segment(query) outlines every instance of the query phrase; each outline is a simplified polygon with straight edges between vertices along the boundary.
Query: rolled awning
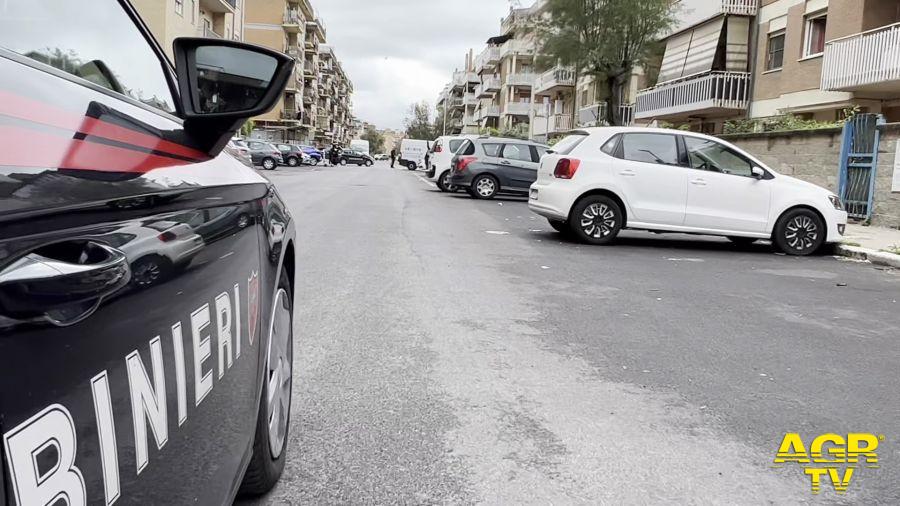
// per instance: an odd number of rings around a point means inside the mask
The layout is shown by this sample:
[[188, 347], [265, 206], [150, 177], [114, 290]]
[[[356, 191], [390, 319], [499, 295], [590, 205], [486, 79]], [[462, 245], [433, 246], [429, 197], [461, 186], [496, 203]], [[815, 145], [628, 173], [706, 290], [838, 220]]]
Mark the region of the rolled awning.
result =
[[672, 36], [666, 41], [666, 48], [659, 75], [658, 82], [660, 83], [699, 73], [711, 71], [725, 24], [725, 16], [720, 16], [695, 27]]

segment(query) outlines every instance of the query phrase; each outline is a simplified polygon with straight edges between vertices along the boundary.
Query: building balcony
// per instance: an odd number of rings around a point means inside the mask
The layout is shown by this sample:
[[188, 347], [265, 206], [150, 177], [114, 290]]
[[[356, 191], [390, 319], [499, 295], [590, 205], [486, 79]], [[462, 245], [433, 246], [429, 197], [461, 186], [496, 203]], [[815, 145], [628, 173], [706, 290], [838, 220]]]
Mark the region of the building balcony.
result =
[[282, 26], [285, 31], [289, 33], [300, 33], [302, 24], [304, 23], [304, 19], [298, 11], [290, 10], [284, 13], [284, 16]]
[[317, 67], [314, 61], [305, 60], [303, 66], [303, 71], [305, 75], [311, 76], [316, 74]]
[[531, 73], [514, 73], [508, 75], [505, 84], [508, 86], [513, 86], [532, 87], [534, 83], [537, 78], [537, 74]]
[[475, 68], [476, 72], [492, 71], [500, 63], [501, 56], [500, 46], [489, 46], [475, 59]]
[[504, 58], [515, 55], [522, 56], [533, 56], [535, 53], [535, 45], [532, 43], [524, 40], [512, 39], [500, 46], [500, 52], [501, 58]]
[[724, 14], [751, 16], [756, 16], [758, 11], [758, 0], [722, 0], [721, 11]]
[[500, 117], [500, 110], [499, 106], [491, 106], [483, 106], [476, 112], [476, 116], [479, 120], [482, 119], [492, 117]]
[[[577, 119], [577, 127], [593, 127], [607, 125], [607, 103], [600, 103], [587, 106], [579, 109]], [[627, 104], [619, 106], [619, 118], [622, 125], [629, 126], [634, 123], [634, 112], [635, 108], [634, 104]]]
[[478, 103], [478, 99], [477, 99], [475, 94], [473, 93], [468, 93], [464, 95], [463, 100], [463, 105], [466, 106], [473, 106], [477, 104]]
[[234, 13], [236, 8], [236, 0], [200, 0], [199, 5], [201, 10], [211, 13], [219, 14]]
[[295, 109], [286, 109], [282, 111], [280, 116], [283, 121], [301, 122], [302, 112]]
[[313, 53], [317, 54], [319, 46], [318, 40], [314, 38], [313, 39], [305, 38], [303, 45], [304, 51]]
[[307, 31], [311, 31], [318, 34], [319, 40], [326, 41], [326, 28], [321, 18], [317, 12], [315, 14], [315, 19], [310, 19], [306, 21], [306, 25]]
[[821, 86], [822, 90], [843, 91], [854, 91], [872, 93], [900, 93], [900, 23], [898, 23], [827, 42], [825, 46]]
[[702, 115], [709, 116], [726, 115], [744, 111], [748, 108], [750, 99], [750, 74], [742, 72], [722, 72], [714, 71], [690, 76], [666, 82], [638, 92], [635, 107], [634, 119], [663, 119]]
[[493, 77], [491, 78], [487, 78], [475, 88], [475, 94], [477, 98], [492, 98], [496, 92], [500, 91], [501, 87], [500, 79]]
[[556, 67], [537, 77], [534, 82], [533, 89], [535, 95], [551, 95], [560, 90], [574, 87], [576, 83], [576, 74], [573, 69], [564, 67]]
[[203, 37], [208, 38], [223, 39], [223, 36], [215, 31], [210, 27], [203, 25], [197, 29], [199, 37]]
[[536, 135], [543, 135], [541, 134], [552, 135], [561, 134], [569, 131], [573, 129], [574, 121], [574, 116], [571, 114], [553, 114], [548, 117], [536, 118], [533, 121], [533, 133]]
[[318, 94], [316, 92], [315, 88], [305, 88], [302, 95], [303, 97], [303, 102], [306, 104], [312, 104], [316, 102], [318, 98]]
[[301, 59], [302, 57], [302, 53], [300, 49], [296, 46], [290, 46], [286, 48], [284, 52], [289, 56], [295, 59]]
[[450, 97], [448, 101], [447, 102], [448, 107], [452, 109], [458, 108], [462, 108], [464, 104], [463, 102], [463, 98], [458, 96], [454, 97]]
[[533, 104], [529, 102], [508, 102], [505, 106], [503, 113], [505, 115], [526, 116], [530, 116], [533, 106]]

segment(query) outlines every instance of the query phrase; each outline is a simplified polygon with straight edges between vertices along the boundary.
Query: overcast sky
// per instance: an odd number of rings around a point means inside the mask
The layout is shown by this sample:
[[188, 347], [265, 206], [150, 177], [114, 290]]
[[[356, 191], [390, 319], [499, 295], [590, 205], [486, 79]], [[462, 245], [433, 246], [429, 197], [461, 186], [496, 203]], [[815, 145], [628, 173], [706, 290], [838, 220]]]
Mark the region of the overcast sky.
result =
[[[354, 85], [354, 114], [361, 119], [375, 124], [379, 128], [401, 128], [409, 105], [414, 102], [425, 100], [432, 106], [442, 88], [450, 79], [453, 70], [464, 66], [466, 52], [472, 47], [478, 55], [489, 37], [499, 34], [501, 19], [509, 12], [510, 0], [312, 0], [313, 6], [319, 10], [327, 30], [327, 39]], [[531, 0], [523, 0], [521, 4], [530, 5]]]

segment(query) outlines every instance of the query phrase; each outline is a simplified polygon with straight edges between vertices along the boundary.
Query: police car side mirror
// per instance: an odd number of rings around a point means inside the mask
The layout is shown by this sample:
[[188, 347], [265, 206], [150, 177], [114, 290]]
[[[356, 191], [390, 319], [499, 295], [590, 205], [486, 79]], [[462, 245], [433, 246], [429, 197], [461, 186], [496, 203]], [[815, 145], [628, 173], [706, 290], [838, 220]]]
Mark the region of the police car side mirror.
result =
[[177, 38], [174, 42], [174, 52], [180, 95], [181, 115], [185, 122], [185, 131], [198, 146], [214, 156], [222, 150], [232, 136], [247, 119], [270, 111], [279, 100], [288, 82], [293, 76], [294, 60], [290, 56], [269, 49], [230, 40], [202, 38]]

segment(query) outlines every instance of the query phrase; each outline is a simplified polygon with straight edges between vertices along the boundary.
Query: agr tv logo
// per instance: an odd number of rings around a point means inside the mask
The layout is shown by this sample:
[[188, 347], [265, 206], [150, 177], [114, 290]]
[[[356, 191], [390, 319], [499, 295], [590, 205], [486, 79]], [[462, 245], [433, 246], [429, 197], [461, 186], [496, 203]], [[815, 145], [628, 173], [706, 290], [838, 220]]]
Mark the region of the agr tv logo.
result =
[[851, 433], [845, 438], [837, 434], [823, 434], [812, 440], [808, 452], [800, 435], [796, 433], [787, 433], [782, 441], [775, 458], [773, 467], [780, 468], [786, 464], [795, 463], [799, 465], [810, 479], [813, 494], [819, 494], [824, 480], [830, 481], [836, 493], [843, 494], [848, 490], [855, 471], [862, 467], [873, 469], [879, 468], [877, 450], [880, 441], [884, 441], [885, 437], [881, 435], [858, 433]]

